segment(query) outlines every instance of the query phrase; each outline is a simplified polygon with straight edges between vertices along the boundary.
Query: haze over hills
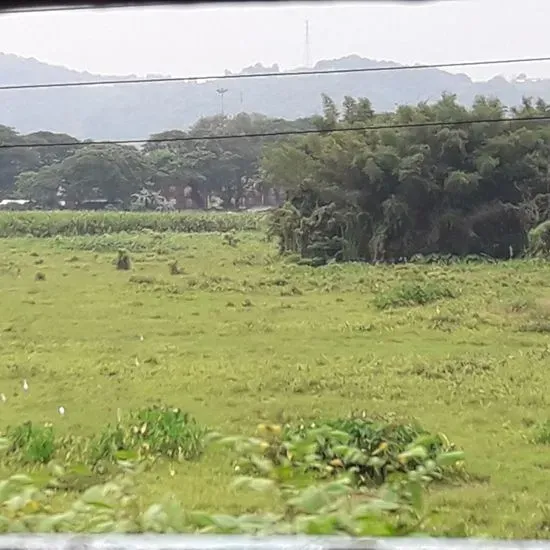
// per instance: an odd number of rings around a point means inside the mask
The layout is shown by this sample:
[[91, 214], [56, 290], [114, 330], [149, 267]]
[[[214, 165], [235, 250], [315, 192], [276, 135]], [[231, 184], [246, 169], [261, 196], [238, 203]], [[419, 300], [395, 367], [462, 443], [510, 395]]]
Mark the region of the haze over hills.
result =
[[[222, 87], [227, 89], [224, 98], [225, 113], [230, 114], [244, 111], [291, 119], [313, 115], [320, 110], [322, 93], [326, 93], [339, 103], [345, 95], [368, 97], [377, 111], [392, 110], [399, 104], [436, 100], [444, 92], [456, 93], [460, 102], [470, 104], [477, 95], [497, 96], [507, 105], [519, 104], [523, 96], [535, 96], [550, 100], [550, 79], [539, 80], [519, 79], [512, 81], [497, 77], [485, 82], [476, 82], [464, 74], [454, 74], [438, 69], [427, 69], [332, 75], [318, 75], [289, 77], [217, 80], [212, 81], [116, 85], [92, 87], [1, 91], [0, 124], [12, 127], [23, 133], [45, 130], [70, 134], [80, 139], [139, 139], [164, 130], [187, 127], [201, 117], [220, 113], [220, 98], [216, 90]], [[0, 85], [29, 84], [99, 80], [110, 78], [133, 79], [137, 76], [95, 75], [8, 54], [0, 54]], [[371, 60], [355, 55], [317, 62], [314, 69], [400, 66], [396, 63]], [[246, 73], [277, 72], [278, 66], [266, 67], [258, 64], [241, 71]]]

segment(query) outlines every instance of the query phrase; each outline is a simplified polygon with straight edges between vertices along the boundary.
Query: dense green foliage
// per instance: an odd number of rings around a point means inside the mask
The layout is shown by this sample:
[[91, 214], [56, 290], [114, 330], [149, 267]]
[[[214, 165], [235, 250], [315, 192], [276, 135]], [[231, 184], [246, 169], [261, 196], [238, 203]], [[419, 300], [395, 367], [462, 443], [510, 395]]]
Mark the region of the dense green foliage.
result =
[[[281, 251], [297, 253], [315, 266], [333, 260], [398, 261], [420, 255], [484, 255], [505, 260], [528, 252], [538, 256], [549, 254], [550, 234], [545, 226], [550, 208], [550, 127], [544, 122], [517, 120], [526, 117], [548, 116], [550, 109], [543, 100], [524, 99], [521, 107], [508, 109], [497, 99], [478, 97], [470, 109], [460, 105], [454, 95], [444, 95], [437, 103], [398, 107], [394, 113], [375, 113], [368, 99], [345, 97], [340, 109], [329, 96], [323, 96], [323, 115], [292, 122], [256, 115], [216, 116], [200, 119], [188, 132], [173, 130], [154, 135], [141, 149], [117, 145], [76, 145], [2, 150], [0, 154], [0, 176], [3, 196], [16, 195], [33, 200], [40, 208], [56, 208], [61, 200], [68, 207], [80, 207], [93, 200], [104, 200], [117, 209], [162, 212], [193, 208], [234, 210], [254, 206], [275, 206], [287, 201], [271, 218], [270, 235], [278, 238]], [[1, 139], [25, 144], [37, 139], [52, 145], [69, 137], [45, 133], [23, 137], [3, 126]], [[228, 135], [246, 135], [314, 128], [321, 132], [299, 136], [270, 136], [262, 138], [222, 138]], [[190, 230], [165, 218], [143, 227]], [[0, 234], [22, 234], [20, 229]], [[353, 131], [331, 132], [352, 127]], [[413, 127], [427, 122], [433, 126]]]
[[[317, 122], [321, 128], [340, 128], [352, 125], [441, 123], [441, 126], [309, 135], [276, 145], [263, 156], [263, 167], [267, 181], [286, 186], [289, 201], [274, 217], [270, 231], [279, 238], [281, 249], [324, 261], [330, 259], [384, 261], [435, 253], [456, 255], [483, 254], [504, 259], [521, 255], [527, 248], [529, 230], [547, 220], [550, 201], [550, 128], [544, 123], [514, 121], [515, 117], [546, 116], [550, 108], [542, 101], [525, 100], [522, 108], [512, 110], [512, 119], [502, 123], [476, 123], [475, 120], [502, 119], [507, 111], [500, 101], [478, 98], [471, 109], [460, 106], [454, 96], [446, 95], [434, 105], [402, 106], [393, 114], [376, 116], [359, 102], [348, 98], [340, 109], [326, 96], [324, 116]], [[539, 241], [547, 240], [546, 232], [535, 233]], [[466, 124], [450, 126], [444, 124], [462, 121]], [[540, 243], [535, 245], [537, 252], [545, 249]]]
[[[394, 425], [391, 430], [360, 419], [344, 419], [307, 429], [288, 427], [283, 438], [277, 438], [283, 432], [280, 426], [261, 426], [260, 438], [214, 436], [209, 439], [237, 452], [237, 461], [251, 476], [238, 474], [233, 484], [236, 488], [271, 493], [278, 500], [280, 510], [274, 513], [257, 513], [235, 516], [184, 510], [177, 502], [167, 500], [144, 508], [135, 490], [134, 476], [150, 466], [147, 457], [181, 461], [200, 457], [205, 447], [207, 431], [179, 409], [156, 407], [138, 411], [129, 415], [126, 422], [119, 421], [115, 429], [110, 426], [87, 446], [74, 438], [55, 439], [52, 425], [34, 426], [29, 422], [8, 431], [0, 443], [8, 457], [15, 454], [28, 463], [50, 463], [41, 476], [21, 474], [0, 481], [0, 532], [175, 532], [275, 534], [332, 534], [397, 536], [422, 530], [425, 517], [424, 492], [431, 481], [444, 479], [464, 457], [463, 453], [446, 449], [440, 444], [442, 436], [420, 435], [408, 425]], [[381, 472], [385, 473], [368, 492], [360, 488], [365, 471]], [[60, 512], [51, 506], [60, 495], [77, 495], [75, 501]], [[51, 461], [56, 451], [65, 454], [65, 465]], [[339, 459], [327, 462], [327, 448]], [[106, 468], [103, 459], [107, 459], [119, 469]], [[269, 456], [272, 448], [285, 451]], [[76, 457], [89, 462], [75, 463]], [[370, 434], [370, 448], [365, 448]]]

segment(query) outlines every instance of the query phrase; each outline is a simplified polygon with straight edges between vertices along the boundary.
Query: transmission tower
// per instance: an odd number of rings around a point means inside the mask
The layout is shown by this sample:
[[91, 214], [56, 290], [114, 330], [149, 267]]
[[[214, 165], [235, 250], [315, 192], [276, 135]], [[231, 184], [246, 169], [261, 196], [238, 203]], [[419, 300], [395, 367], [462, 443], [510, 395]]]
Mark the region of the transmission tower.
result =
[[305, 22], [305, 66], [306, 68], [310, 68], [311, 59], [310, 58], [310, 41], [309, 26], [309, 22], [307, 19]]

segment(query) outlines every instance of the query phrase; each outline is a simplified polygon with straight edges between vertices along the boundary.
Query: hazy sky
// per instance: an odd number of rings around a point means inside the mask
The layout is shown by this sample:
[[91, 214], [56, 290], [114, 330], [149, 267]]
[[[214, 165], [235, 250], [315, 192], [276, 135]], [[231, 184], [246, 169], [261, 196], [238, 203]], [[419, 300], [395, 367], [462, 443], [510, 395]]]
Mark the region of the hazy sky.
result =
[[[129, 8], [112, 10], [0, 15], [0, 51], [38, 59], [50, 63], [102, 74], [135, 74], [160, 73], [183, 76], [223, 73], [224, 69], [235, 71], [258, 62], [268, 65], [278, 62], [282, 69], [303, 65], [305, 59], [304, 20], [309, 19], [311, 61], [334, 58], [354, 53], [377, 60], [392, 60], [404, 63], [435, 63], [471, 60], [550, 56], [550, 41], [547, 28], [550, 17], [550, 0], [443, 0], [417, 5], [375, 2], [298, 4], [284, 3], [273, 5], [236, 5], [227, 7]], [[490, 77], [496, 74], [512, 75], [524, 72], [531, 76], [550, 76], [550, 63], [517, 65], [462, 70], [476, 78]]]

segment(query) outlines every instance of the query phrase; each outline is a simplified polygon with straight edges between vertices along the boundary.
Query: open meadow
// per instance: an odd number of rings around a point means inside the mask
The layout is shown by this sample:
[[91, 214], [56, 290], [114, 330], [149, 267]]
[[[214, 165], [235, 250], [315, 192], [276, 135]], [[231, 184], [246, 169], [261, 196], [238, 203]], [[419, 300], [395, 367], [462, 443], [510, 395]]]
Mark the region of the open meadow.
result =
[[[25, 228], [0, 239], [0, 432], [30, 420], [34, 426], [49, 422], [60, 438], [98, 438], [119, 415], [156, 405], [179, 408], [193, 416], [199, 424], [226, 435], [254, 435], [259, 423], [308, 424], [364, 411], [366, 415], [417, 421], [431, 433], [443, 432], [465, 455], [466, 477], [429, 488], [427, 507], [433, 512], [424, 529], [432, 534], [526, 538], [548, 538], [550, 530], [549, 486], [550, 402], [550, 279], [546, 262], [521, 260], [499, 263], [412, 264], [402, 265], [333, 264], [317, 268], [297, 264], [293, 258], [278, 256], [276, 244], [268, 242], [259, 224], [256, 230], [188, 233], [145, 231], [84, 235], [63, 231], [57, 236], [29, 236]], [[233, 514], [278, 508], [270, 495], [244, 493], [230, 486], [236, 467], [228, 452], [214, 445], [192, 460], [159, 460], [138, 478], [138, 493], [143, 504], [159, 501], [171, 492], [189, 509]], [[35, 463], [7, 455], [0, 465], [2, 475], [41, 469]], [[129, 254], [129, 269], [116, 269], [117, 254]], [[55, 507], [72, 498], [69, 494], [55, 497]]]

